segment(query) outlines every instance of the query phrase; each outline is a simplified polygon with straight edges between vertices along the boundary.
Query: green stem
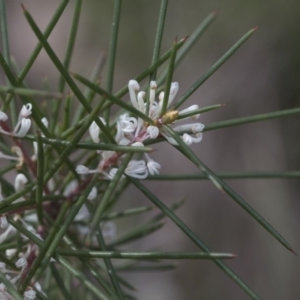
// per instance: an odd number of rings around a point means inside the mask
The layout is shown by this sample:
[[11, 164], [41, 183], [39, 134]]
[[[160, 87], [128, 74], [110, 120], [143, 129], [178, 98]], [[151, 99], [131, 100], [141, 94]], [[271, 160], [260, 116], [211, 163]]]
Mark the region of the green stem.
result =
[[[109, 48], [108, 57], [107, 81], [107, 91], [111, 93], [113, 92], [113, 87], [114, 75], [116, 56], [118, 38], [118, 34], [119, 30], [121, 14], [122, 0], [114, 0], [114, 7], [112, 25], [112, 30]], [[110, 111], [109, 108], [105, 113], [105, 119], [107, 124], [109, 125], [109, 121]]]

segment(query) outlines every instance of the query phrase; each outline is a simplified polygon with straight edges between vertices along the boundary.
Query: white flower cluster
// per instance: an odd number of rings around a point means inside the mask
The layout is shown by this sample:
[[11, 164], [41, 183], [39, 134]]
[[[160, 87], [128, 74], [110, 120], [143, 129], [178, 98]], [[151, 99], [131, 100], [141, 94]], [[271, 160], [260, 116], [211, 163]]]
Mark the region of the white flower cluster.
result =
[[[28, 117], [32, 114], [32, 105], [29, 103], [25, 104], [27, 105], [23, 105], [19, 114], [18, 121], [14, 128], [13, 132], [9, 132], [4, 129], [0, 126], [0, 132], [1, 132], [7, 135], [10, 135], [18, 137], [24, 137], [27, 133], [29, 130], [31, 126], [31, 121]], [[6, 122], [8, 119], [8, 117], [4, 112], [0, 111], [0, 122]]]
[[[177, 145], [177, 142], [163, 129], [162, 125], [178, 122], [177, 118], [182, 114], [195, 112], [191, 117], [196, 120], [199, 116], [196, 112], [199, 108], [198, 105], [193, 105], [186, 109], [181, 111], [169, 111], [163, 114], [162, 110], [163, 106], [164, 92], [159, 93], [159, 102], [155, 102], [157, 85], [155, 81], [150, 81], [150, 87], [148, 109], [147, 113], [147, 102], [145, 101], [146, 93], [143, 91], [138, 92], [140, 88], [138, 82], [134, 80], [130, 80], [128, 84], [129, 93], [132, 106], [140, 111], [152, 119], [154, 125], [150, 125], [140, 118], [133, 117], [126, 113], [120, 116], [116, 125], [116, 133], [115, 140], [119, 145], [144, 146], [143, 141], [150, 139], [155, 139], [161, 134], [170, 144]], [[126, 175], [140, 179], [146, 179], [149, 173], [152, 175], [158, 174], [161, 167], [159, 163], [150, 158], [149, 154], [145, 154], [145, 160], [131, 160], [125, 170]], [[110, 167], [108, 161], [117, 164], [120, 158], [112, 151], [100, 151], [102, 158], [96, 170], [91, 170], [85, 166], [81, 165], [77, 166], [76, 170], [78, 174], [83, 174], [99, 173], [108, 179], [112, 179], [115, 175], [118, 169], [113, 167], [108, 173], [107, 170]], [[183, 136], [180, 136], [186, 144], [199, 143], [202, 139], [202, 132], [205, 126], [200, 123], [193, 123], [176, 126], [172, 129]], [[100, 143], [100, 129], [94, 121], [89, 128], [89, 133], [94, 143]], [[168, 110], [170, 108], [180, 87], [177, 82], [172, 82], [167, 105]], [[100, 117], [101, 121], [105, 124], [105, 120]]]
[[[15, 262], [15, 266], [19, 269], [19, 271], [11, 270], [6, 267], [6, 264], [0, 261], [0, 271], [5, 274], [7, 280], [9, 280], [12, 285], [16, 286], [17, 281], [21, 278], [28, 264], [27, 260], [32, 251], [36, 251], [36, 246], [32, 246], [32, 244], [28, 242], [26, 252], [18, 254], [20, 258]], [[5, 230], [0, 234], [0, 245], [11, 234], [16, 232], [15, 228], [9, 224], [5, 215], [0, 215], [0, 227]], [[16, 192], [18, 192], [22, 190], [27, 182], [27, 178], [21, 173], [16, 176], [14, 187]], [[14, 299], [9, 293], [3, 281], [0, 285], [0, 300], [5, 299], [10, 300]], [[42, 240], [42, 238], [36, 231], [33, 226], [28, 223], [22, 218], [19, 216], [14, 217], [20, 220], [25, 228]], [[29, 286], [23, 295], [23, 300], [34, 300], [36, 297], [36, 291]], [[13, 258], [18, 252], [17, 248], [11, 248], [5, 250], [5, 256], [9, 259]], [[43, 292], [40, 285], [37, 281], [34, 285], [38, 291]], [[3, 197], [0, 184], [0, 202], [3, 201]], [[25, 242], [28, 238], [23, 235], [20, 235]], [[31, 217], [33, 215], [28, 215], [27, 218]], [[33, 217], [36, 216], [34, 213]]]
[[[27, 259], [29, 255], [31, 250], [31, 246], [29, 245], [25, 254], [20, 258], [16, 261], [15, 266], [20, 270], [16, 272], [17, 271], [13, 271], [6, 268], [6, 264], [2, 262], [0, 262], [0, 272], [4, 273], [6, 278], [12, 285], [17, 286], [17, 282], [22, 276], [28, 264]], [[3, 282], [1, 282], [0, 285], [0, 299], [3, 300], [11, 300], [15, 299], [8, 293], [7, 288]], [[23, 296], [24, 296], [23, 300], [34, 300], [36, 297], [36, 291], [34, 290], [30, 287], [29, 286], [25, 292], [24, 292]], [[16, 252], [11, 249], [7, 249], [6, 252], [6, 256], [13, 256]], [[38, 291], [42, 291], [40, 284], [37, 281], [34, 286]]]

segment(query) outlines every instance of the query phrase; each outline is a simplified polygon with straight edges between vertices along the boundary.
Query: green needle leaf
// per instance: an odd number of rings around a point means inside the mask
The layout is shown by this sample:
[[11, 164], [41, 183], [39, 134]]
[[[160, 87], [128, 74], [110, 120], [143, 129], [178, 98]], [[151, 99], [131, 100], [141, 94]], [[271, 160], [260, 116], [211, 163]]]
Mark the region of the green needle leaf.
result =
[[[118, 98], [114, 96], [110, 93], [104, 90], [100, 87], [82, 76], [81, 75], [72, 73], [72, 74], [77, 80], [96, 92], [97, 93], [103, 96], [106, 96], [108, 100], [110, 100], [109, 106], [115, 104], [133, 114], [139, 117], [150, 124], [153, 124], [153, 120], [151, 119], [143, 113], [131, 105]], [[105, 106], [108, 107], [108, 105]]]
[[172, 81], [174, 71], [176, 55], [177, 51], [177, 42], [175, 42], [173, 46], [171, 54], [170, 59], [167, 76], [166, 83], [166, 85], [164, 93], [163, 103], [161, 111], [161, 116], [165, 114], [166, 112], [169, 101], [170, 92]]
[[[104, 260], [107, 270], [108, 273], [114, 288], [117, 294], [119, 299], [124, 300], [125, 300], [122, 290], [121, 290], [119, 282], [115, 271], [110, 259], [106, 257]], [[103, 238], [100, 226], [98, 226], [96, 234], [97, 240], [99, 245], [104, 252], [106, 249], [104, 238]]]
[[43, 224], [43, 205], [42, 203], [43, 199], [44, 183], [43, 179], [44, 173], [44, 150], [41, 138], [41, 135], [38, 131], [37, 140], [37, 148], [38, 152], [37, 157], [37, 178], [36, 195], [37, 213], [40, 224]]
[[[120, 24], [121, 13], [122, 1], [120, 0], [114, 0], [114, 8], [112, 24], [112, 30], [109, 48], [108, 56], [107, 83], [107, 91], [111, 93], [113, 92], [114, 71], [115, 67], [116, 56], [118, 37], [119, 28]], [[111, 111], [107, 110], [105, 116], [106, 123], [109, 124], [109, 118], [110, 112]]]
[[[11, 65], [10, 58], [9, 41], [8, 36], [8, 32], [6, 16], [5, 0], [1, 0], [0, 3], [0, 19], [1, 35], [2, 47], [3, 55], [9, 67]], [[16, 102], [14, 101], [10, 103], [10, 113], [13, 124], [17, 122], [17, 113]], [[10, 85], [10, 84], [9, 80], [6, 80], [8, 85]]]
[[236, 255], [227, 253], [211, 253], [195, 252], [191, 253], [187, 252], [120, 252], [98, 251], [68, 251], [62, 250], [58, 253], [63, 256], [74, 256], [92, 258], [101, 258], [124, 259], [135, 259], [148, 260], [155, 259], [153, 260], [160, 259], [218, 259], [230, 259], [236, 257]]
[[214, 64], [211, 68], [192, 85], [184, 94], [178, 101], [175, 106], [175, 108], [177, 108], [183, 104], [204, 82], [214, 73], [232, 56], [252, 35], [257, 29], [258, 28], [254, 28], [247, 33], [237, 42]]
[[[37, 26], [35, 22], [27, 10], [23, 7], [24, 14], [29, 24], [39, 40], [43, 46], [48, 55], [51, 60], [63, 77], [65, 81], [66, 81], [76, 97], [85, 108], [88, 113], [93, 112], [91, 107], [75, 83], [72, 79], [68, 72], [64, 67], [53, 50], [50, 46]], [[94, 120], [108, 140], [112, 143], [116, 143], [113, 137], [101, 120], [95, 116]]]
[[90, 224], [91, 228], [91, 231], [94, 231], [100, 222], [102, 216], [107, 207], [108, 204], [113, 194], [113, 193], [117, 186], [127, 166], [131, 159], [133, 154], [131, 153], [127, 153], [124, 158], [117, 172], [113, 178], [110, 182], [104, 194], [99, 206], [97, 207]]
[[9, 294], [12, 296], [14, 300], [23, 300], [23, 298], [18, 292], [10, 281], [6, 278], [5, 274], [2, 273], [2, 271], [0, 271], [0, 280], [5, 286], [8, 290]]
[[68, 291], [65, 285], [64, 281], [60, 275], [58, 270], [53, 262], [51, 262], [50, 265], [51, 270], [52, 274], [56, 281], [58, 287], [59, 287], [64, 298], [64, 299], [68, 300], [72, 300], [73, 299], [69, 292]]
[[300, 114], [300, 108], [292, 108], [294, 109], [290, 109], [278, 111], [267, 113], [261, 114], [245, 117], [238, 118], [224, 121], [217, 122], [210, 124], [206, 125], [203, 131], [208, 131], [223, 128], [232, 126], [236, 126], [250, 123], [264, 121], [268, 120], [273, 119], [290, 116]]
[[[127, 152], [138, 152], [136, 153], [145, 152], [152, 152], [153, 150], [152, 148], [148, 147], [127, 146], [104, 143], [100, 144], [94, 143], [78, 143], [74, 145], [75, 150], [76, 149], [98, 150], [106, 151]], [[72, 143], [70, 141], [57, 139], [41, 137], [41, 140], [43, 144], [67, 147]], [[28, 135], [20, 139], [26, 140], [33, 141], [36, 139], [32, 136]]]
[[217, 109], [223, 106], [222, 104], [217, 104], [215, 105], [214, 105], [198, 109], [199, 110], [194, 110], [190, 112], [186, 113], [179, 113], [177, 120], [183, 119], [191, 116], [198, 115], [198, 114], [206, 112]]
[[[152, 64], [154, 64], [158, 59], [159, 58], [162, 41], [163, 34], [167, 11], [168, 5], [168, 0], [162, 0], [161, 3], [160, 11], [156, 34], [155, 38], [153, 54], [152, 59]], [[152, 81], [156, 79], [156, 71], [158, 70], [154, 70], [150, 77]]]
[[[195, 243], [201, 250], [207, 253], [211, 253], [210, 249], [206, 246], [188, 226], [171, 210], [151, 192], [142, 184], [137, 180], [133, 178], [128, 177], [133, 184], [155, 205], [167, 216]], [[241, 279], [224, 263], [220, 260], [213, 260], [233, 281], [240, 286], [240, 288], [248, 294], [251, 298], [257, 300], [261, 300]]]
[[[70, 0], [62, 0], [56, 11], [53, 16], [46, 28], [44, 32], [44, 36], [46, 40], [47, 39], [56, 25], [61, 16], [69, 1]], [[26, 76], [39, 54], [42, 48], [41, 42], [40, 44], [39, 42], [36, 47], [34, 49], [32, 53], [25, 66], [21, 72], [17, 80], [18, 85], [20, 85]], [[9, 95], [6, 100], [5, 103], [5, 107], [9, 104], [13, 97], [13, 95]]]
[[204, 164], [173, 130], [173, 129], [166, 125], [164, 127], [169, 134], [173, 137], [178, 144], [180, 148], [176, 148], [181, 152], [195, 164], [199, 169], [205, 173], [218, 189], [225, 192], [238, 204], [248, 213], [259, 223], [276, 239], [285, 247], [293, 253], [295, 253], [294, 251], [287, 241], [258, 213], [241, 197], [233, 190]]
[[12, 87], [0, 86], [0, 93], [6, 93], [16, 95], [34, 97], [51, 98], [55, 98], [60, 99], [64, 98], [64, 95], [60, 93], [54, 92], [50, 92], [41, 90], [37, 90], [24, 88], [16, 88]]
[[[42, 262], [45, 258], [49, 251], [49, 247], [52, 245], [55, 238], [58, 230], [71, 204], [69, 200], [63, 204], [55, 221], [55, 222], [50, 230], [50, 232], [45, 240], [43, 244], [43, 246], [40, 250], [38, 255], [31, 266], [28, 272], [21, 285], [20, 290], [22, 292], [24, 292], [26, 288], [35, 274], [38, 268], [41, 266]], [[51, 256], [49, 259], [50, 260]]]
[[[203, 20], [191, 35], [190, 35], [185, 43], [177, 53], [175, 64], [175, 66], [177, 66], [189, 52], [189, 51], [194, 45], [200, 37], [214, 20], [216, 16], [216, 12], [212, 12]], [[168, 71], [166, 68], [160, 76], [157, 82], [158, 86], [162, 84], [164, 82], [167, 75]]]
[[[216, 176], [223, 179], [259, 179], [263, 178], [265, 179], [292, 178], [296, 178], [294, 179], [300, 178], [300, 171], [280, 171], [258, 172], [252, 171], [254, 172], [224, 172], [216, 173]], [[209, 179], [207, 175], [202, 173], [198, 174], [163, 174], [151, 176], [147, 177], [146, 180], [171, 180], [169, 181], [178, 180], [205, 180]]]

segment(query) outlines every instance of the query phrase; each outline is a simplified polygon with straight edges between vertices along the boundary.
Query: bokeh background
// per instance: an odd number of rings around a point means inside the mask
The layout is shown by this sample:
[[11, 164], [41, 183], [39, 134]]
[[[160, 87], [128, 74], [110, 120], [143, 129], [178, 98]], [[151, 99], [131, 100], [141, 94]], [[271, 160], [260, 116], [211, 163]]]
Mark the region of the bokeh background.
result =
[[[249, 41], [188, 100], [184, 107], [195, 103], [205, 106], [222, 103], [227, 104], [223, 108], [202, 115], [200, 121], [206, 124], [222, 120], [295, 107], [299, 105], [300, 61], [300, 50], [299, 1], [293, 0], [253, 1], [219, 0], [177, 0], [169, 2], [162, 52], [170, 48], [176, 36], [180, 38], [191, 34], [198, 24], [212, 11], [218, 11], [218, 17], [177, 69], [174, 78], [180, 85], [180, 95], [248, 30], [258, 25], [259, 29]], [[187, 199], [185, 204], [177, 213], [214, 251], [237, 253], [239, 258], [227, 262], [262, 299], [300, 299], [300, 260], [282, 246], [225, 194], [220, 193], [209, 181], [188, 181], [172, 183], [166, 182], [149, 182], [145, 183], [160, 199], [169, 204], [182, 198]], [[299, 117], [295, 116], [285, 119], [275, 120], [206, 132], [201, 143], [191, 147], [206, 164], [215, 171], [252, 171], [299, 170], [299, 138], [300, 126]], [[174, 271], [127, 273], [121, 274], [137, 287], [137, 299], [149, 300], [160, 299], [249, 299], [212, 261], [181, 261], [178, 268]], [[114, 90], [116, 91], [150, 64], [160, 4], [159, 0], [124, 0], [123, 4], [116, 65]], [[274, 226], [291, 244], [296, 252], [300, 252], [299, 180], [273, 179], [228, 180], [229, 185]], [[113, 1], [100, 1], [84, 0], [76, 46], [70, 69], [88, 77], [101, 52], [108, 50]], [[22, 68], [37, 42], [25, 20], [18, 0], [6, 1], [11, 53]], [[127, 249], [147, 250], [156, 248], [168, 251], [198, 251], [197, 247], [170, 221], [166, 221], [164, 228], [147, 238], [131, 244]], [[157, 147], [153, 158], [162, 164], [162, 173], [195, 173], [197, 169], [169, 145], [165, 143]], [[27, 82], [34, 88], [41, 88], [43, 74], [48, 77], [52, 89], [56, 90], [58, 73], [43, 51], [27, 77]], [[63, 59], [66, 48], [74, 4], [74, 0], [70, 3], [49, 40], [59, 57]], [[22, 2], [31, 13], [41, 29], [45, 28], [60, 1], [23, 0]], [[147, 199], [131, 187], [119, 204], [118, 209], [148, 204]], [[146, 215], [129, 220], [123, 220], [117, 223], [119, 234], [144, 221]]]

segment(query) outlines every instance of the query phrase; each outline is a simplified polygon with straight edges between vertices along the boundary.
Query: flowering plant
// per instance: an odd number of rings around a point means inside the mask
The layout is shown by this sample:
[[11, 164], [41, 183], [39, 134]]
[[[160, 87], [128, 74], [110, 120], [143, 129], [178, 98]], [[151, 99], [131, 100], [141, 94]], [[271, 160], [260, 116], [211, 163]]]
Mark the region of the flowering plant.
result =
[[[232, 253], [213, 253], [204, 243], [175, 213], [181, 202], [169, 207], [144, 185], [143, 180], [176, 179], [174, 175], [164, 175], [164, 163], [151, 159], [154, 143], [167, 142], [201, 170], [197, 178], [209, 179], [220, 191], [225, 192], [287, 249], [294, 251], [285, 239], [253, 208], [195, 155], [191, 146], [201, 142], [204, 131], [299, 113], [295, 111], [288, 112], [284, 111], [215, 123], [206, 126], [196, 121], [202, 113], [220, 108], [221, 103], [202, 108], [197, 104], [179, 109], [190, 96], [255, 32], [256, 28], [249, 31], [179, 98], [179, 84], [173, 81], [174, 69], [215, 17], [215, 13], [210, 14], [199, 26], [191, 36], [175, 42], [169, 51], [161, 55], [160, 51], [168, 1], [162, 0], [152, 62], [150, 66], [118, 92], [113, 92], [114, 73], [121, 8], [121, 0], [115, 1], [111, 41], [108, 57], [107, 87], [103, 88], [97, 80], [104, 61], [103, 55], [90, 80], [78, 74], [68, 73], [81, 10], [81, 0], [76, 1], [71, 32], [65, 59], [63, 64], [47, 40], [69, 2], [62, 0], [46, 30], [42, 33], [30, 13], [23, 6], [24, 16], [39, 42], [22, 71], [17, 73], [13, 68], [9, 52], [7, 34], [2, 35], [3, 50], [0, 54], [0, 64], [7, 79], [7, 86], [0, 86], [0, 92], [5, 94], [0, 112], [0, 157], [1, 161], [0, 180], [1, 185], [0, 196], [0, 299], [57, 299], [62, 296], [66, 299], [96, 299], [133, 299], [131, 294], [134, 289], [128, 281], [119, 275], [119, 271], [134, 269], [137, 260], [182, 259], [211, 259], [244, 291], [253, 299], [260, 299], [222, 260], [235, 257]], [[121, 247], [129, 242], [148, 235], [164, 226], [161, 220], [165, 217], [169, 218], [202, 252], [153, 252], [123, 251]], [[24, 79], [43, 48], [60, 74], [58, 92], [31, 89], [25, 86]], [[116, 211], [116, 204], [122, 200], [126, 187], [131, 184], [142, 192], [154, 205], [135, 207], [120, 211]], [[137, 215], [154, 209], [158, 208], [160, 212], [143, 225], [133, 224], [128, 233], [122, 236], [114, 221], [119, 218]], [[1, 0], [2, 32], [7, 32], [4, 1]], [[45, 107], [41, 106], [34, 97], [50, 98]], [[144, 79], [149, 79], [145, 86], [145, 91], [141, 91], [140, 85]], [[157, 77], [157, 72], [165, 62], [169, 64]], [[128, 260], [122, 264], [112, 263], [111, 259]], [[86, 87], [85, 93], [78, 88], [77, 81]], [[100, 95], [101, 99], [93, 102], [95, 95]], [[119, 108], [115, 116], [112, 106]], [[5, 176], [12, 171], [13, 175], [9, 179]], [[130, 102], [124, 97], [129, 92]], [[71, 92], [65, 94], [66, 85]]]

